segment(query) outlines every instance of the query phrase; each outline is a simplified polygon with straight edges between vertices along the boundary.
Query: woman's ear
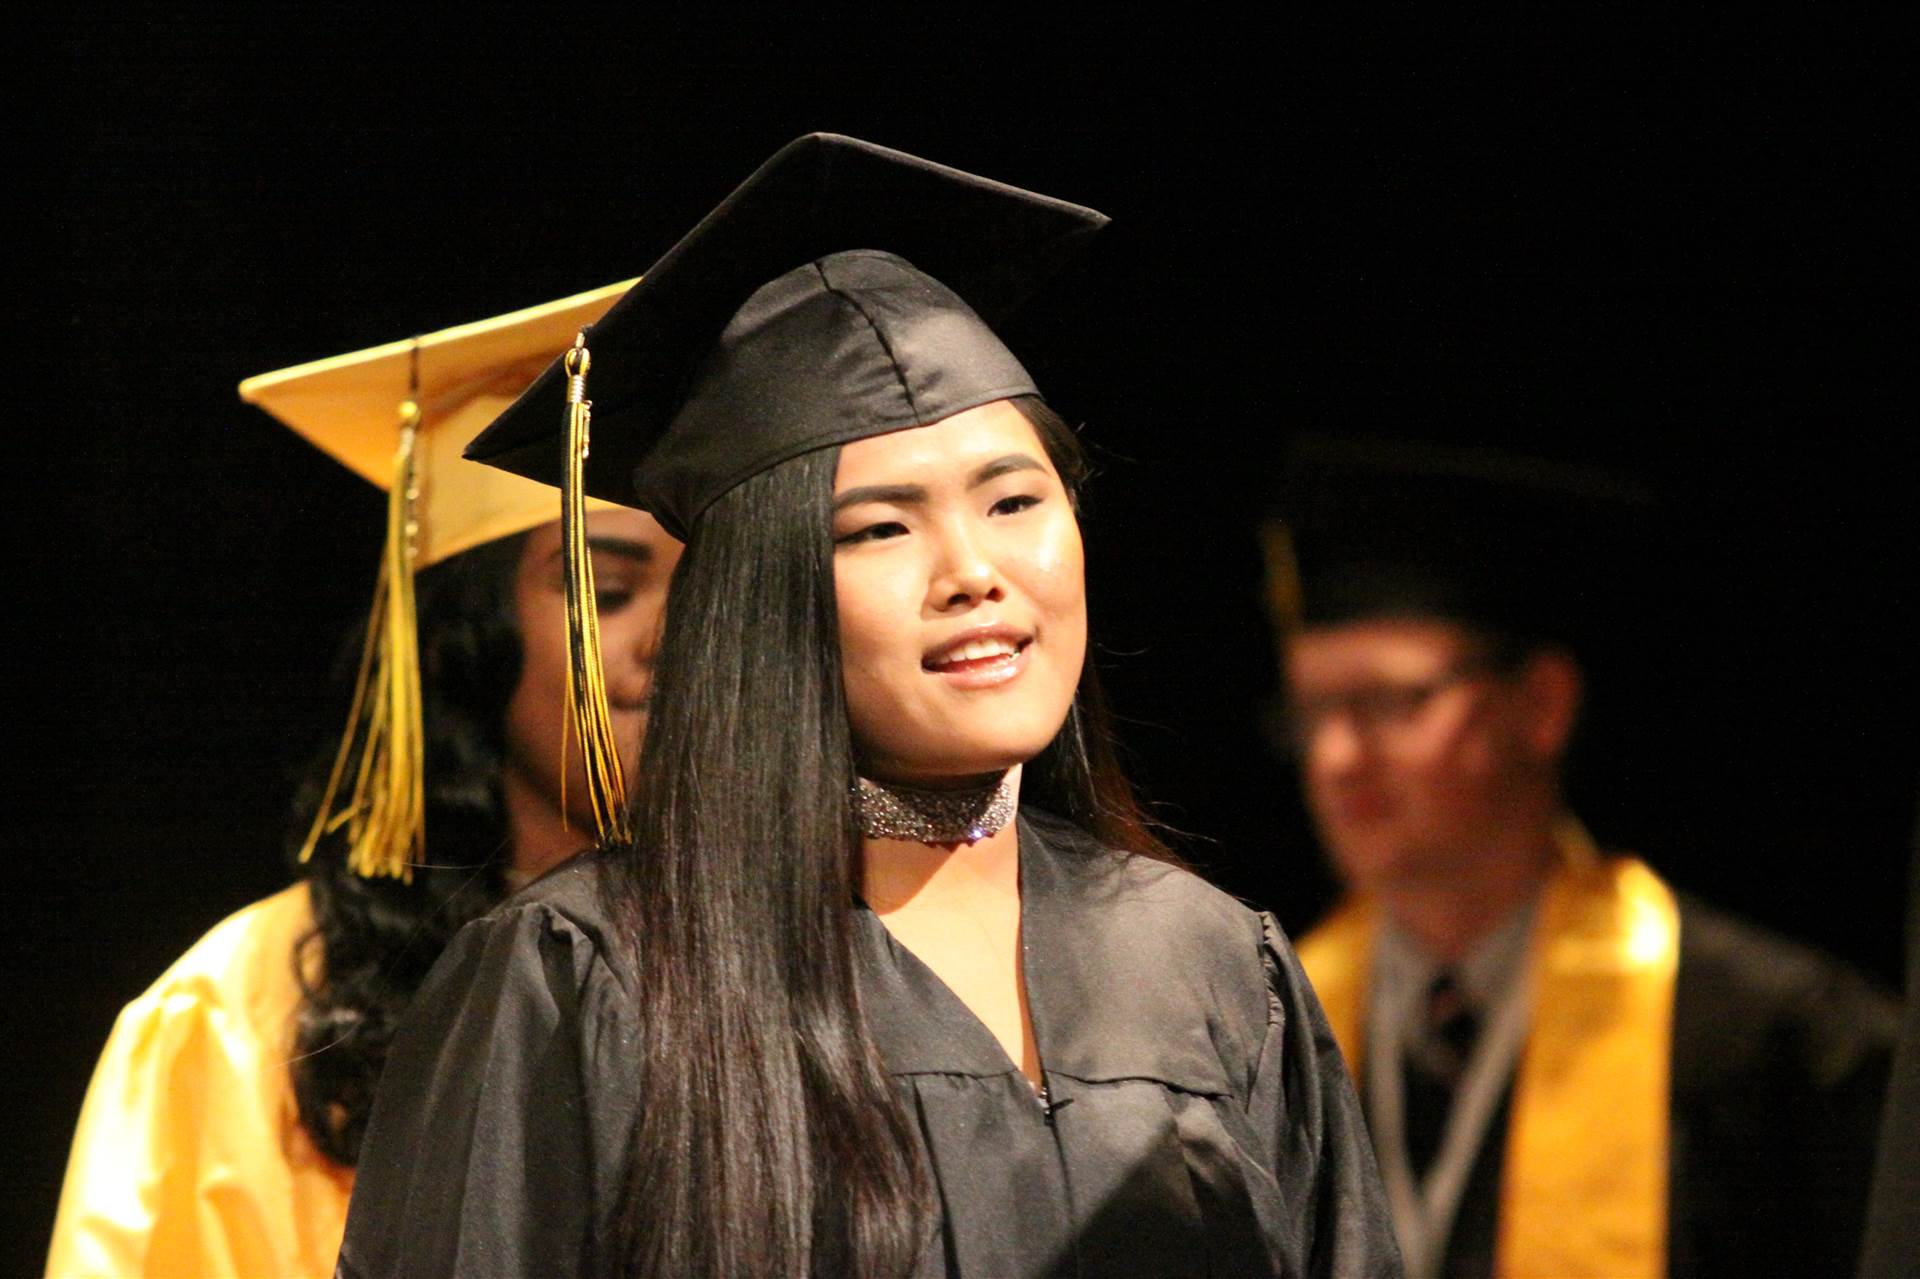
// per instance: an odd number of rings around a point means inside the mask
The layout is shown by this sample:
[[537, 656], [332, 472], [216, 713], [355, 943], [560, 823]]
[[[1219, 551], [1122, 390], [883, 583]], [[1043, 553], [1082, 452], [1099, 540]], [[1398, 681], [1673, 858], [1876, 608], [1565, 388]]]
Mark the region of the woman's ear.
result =
[[1527, 744], [1541, 762], [1557, 762], [1565, 753], [1577, 722], [1584, 691], [1584, 679], [1581, 669], [1571, 654], [1559, 649], [1541, 649], [1527, 659], [1520, 672], [1526, 715], [1523, 731]]

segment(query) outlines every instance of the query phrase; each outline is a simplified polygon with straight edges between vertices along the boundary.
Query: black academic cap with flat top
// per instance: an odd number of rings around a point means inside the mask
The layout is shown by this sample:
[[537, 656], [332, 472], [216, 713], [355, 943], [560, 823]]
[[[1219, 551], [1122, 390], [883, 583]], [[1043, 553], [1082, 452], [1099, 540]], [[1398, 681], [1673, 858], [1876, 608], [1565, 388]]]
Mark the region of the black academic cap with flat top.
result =
[[[1013, 311], [1109, 220], [1098, 212], [850, 138], [813, 133], [781, 149], [660, 259], [587, 335], [592, 428], [583, 486], [593, 496], [646, 508], [679, 537], [716, 497], [753, 474], [813, 449], [929, 423], [993, 400], [1038, 393], [1027, 373], [987, 325]], [[567, 386], [565, 362], [556, 362], [468, 449], [468, 457], [552, 484], [561, 479]]]
[[1648, 576], [1647, 548], [1659, 505], [1652, 489], [1637, 479], [1588, 465], [1491, 450], [1355, 436], [1300, 436], [1291, 441], [1279, 463], [1273, 519], [1265, 529], [1270, 602], [1282, 630], [1390, 618], [1431, 618], [1456, 622], [1526, 645], [1543, 642], [1582, 651], [1600, 635], [1622, 630], [1647, 592], [1634, 579]]

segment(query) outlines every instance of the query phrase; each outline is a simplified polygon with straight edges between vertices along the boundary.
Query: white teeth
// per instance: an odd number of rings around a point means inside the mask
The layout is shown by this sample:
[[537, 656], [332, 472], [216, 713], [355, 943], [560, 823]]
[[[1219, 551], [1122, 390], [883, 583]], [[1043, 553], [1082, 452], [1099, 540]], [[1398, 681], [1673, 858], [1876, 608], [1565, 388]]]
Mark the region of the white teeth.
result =
[[936, 665], [947, 665], [995, 657], [1015, 655], [1018, 646], [1008, 641], [999, 639], [976, 639], [964, 643], [942, 654], [936, 661]]

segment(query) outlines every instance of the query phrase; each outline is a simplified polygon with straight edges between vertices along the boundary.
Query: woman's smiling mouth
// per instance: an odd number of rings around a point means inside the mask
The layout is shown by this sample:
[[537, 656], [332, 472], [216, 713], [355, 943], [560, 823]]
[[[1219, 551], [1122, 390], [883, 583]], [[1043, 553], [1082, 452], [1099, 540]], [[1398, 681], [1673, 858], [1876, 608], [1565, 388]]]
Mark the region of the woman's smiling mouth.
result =
[[964, 688], [983, 688], [1002, 684], [1016, 677], [1026, 665], [1026, 654], [1032, 641], [1032, 635], [1004, 627], [994, 626], [975, 629], [946, 643], [922, 658], [923, 670], [942, 677], [952, 684]]

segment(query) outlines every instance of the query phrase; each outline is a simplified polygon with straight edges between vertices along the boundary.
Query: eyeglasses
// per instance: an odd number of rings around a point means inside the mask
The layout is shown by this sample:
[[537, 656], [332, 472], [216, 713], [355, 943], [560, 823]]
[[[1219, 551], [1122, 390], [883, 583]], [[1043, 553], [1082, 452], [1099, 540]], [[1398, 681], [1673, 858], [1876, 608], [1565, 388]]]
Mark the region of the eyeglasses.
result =
[[1326, 724], [1339, 715], [1347, 717], [1358, 735], [1373, 741], [1392, 731], [1411, 725], [1437, 696], [1452, 687], [1497, 671], [1495, 664], [1484, 659], [1459, 663], [1427, 679], [1413, 682], [1374, 682], [1343, 691], [1295, 700], [1287, 709], [1284, 722], [1286, 740], [1296, 754], [1303, 754]]

